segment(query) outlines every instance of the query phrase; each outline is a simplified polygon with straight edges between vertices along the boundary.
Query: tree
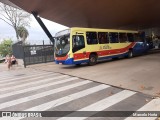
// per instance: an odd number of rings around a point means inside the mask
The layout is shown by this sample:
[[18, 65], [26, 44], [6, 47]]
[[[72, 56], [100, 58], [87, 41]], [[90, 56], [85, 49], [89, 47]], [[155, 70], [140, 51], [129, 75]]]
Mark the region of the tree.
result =
[[4, 56], [3, 57], [7, 55], [8, 54], [12, 54], [12, 48], [11, 48], [13, 41], [10, 39], [5, 39], [1, 42], [0, 47], [0, 55]]
[[19, 37], [20, 37], [22, 42], [25, 43], [26, 38], [29, 36], [29, 32], [28, 31], [24, 26], [21, 26], [17, 28], [17, 32]]
[[0, 4], [0, 10], [3, 12], [0, 12], [0, 19], [7, 23], [9, 25], [14, 29], [16, 34], [17, 40], [19, 40], [18, 31], [18, 27], [24, 26], [22, 27], [29, 27], [30, 25], [30, 21], [29, 23], [30, 19], [30, 14], [26, 12], [19, 8], [14, 8], [10, 6], [4, 4]]

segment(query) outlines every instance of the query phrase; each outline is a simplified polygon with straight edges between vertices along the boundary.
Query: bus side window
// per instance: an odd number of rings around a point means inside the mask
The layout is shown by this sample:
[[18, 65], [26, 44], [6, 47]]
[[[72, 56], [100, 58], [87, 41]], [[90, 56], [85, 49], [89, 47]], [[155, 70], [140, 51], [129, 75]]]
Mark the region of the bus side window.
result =
[[81, 47], [85, 46], [84, 39], [84, 37], [80, 35], [74, 35], [73, 38], [73, 47]]
[[130, 42], [134, 42], [134, 34], [132, 33], [127, 33], [128, 41]]
[[102, 44], [109, 43], [108, 34], [109, 33], [102, 32], [98, 32], [98, 36], [99, 44]]
[[120, 43], [124, 43], [128, 42], [127, 35], [126, 33], [119, 33], [119, 39]]
[[110, 43], [119, 43], [118, 37], [118, 33], [111, 32], [113, 33], [109, 33]]
[[80, 35], [73, 35], [72, 39], [73, 41], [73, 52], [75, 52], [83, 48], [85, 48], [84, 36]]
[[94, 44], [98, 44], [97, 35], [97, 33], [95, 32], [86, 32], [87, 44], [89, 45]]

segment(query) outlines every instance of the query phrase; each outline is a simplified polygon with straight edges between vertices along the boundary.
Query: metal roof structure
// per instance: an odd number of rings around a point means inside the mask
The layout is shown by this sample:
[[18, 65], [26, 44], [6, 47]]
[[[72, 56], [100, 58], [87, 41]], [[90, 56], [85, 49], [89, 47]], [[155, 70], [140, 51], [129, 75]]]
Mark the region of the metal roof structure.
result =
[[154, 27], [160, 27], [160, 0], [77, 0], [79, 1], [73, 0], [0, 0], [2, 2], [7, 1], [12, 2], [7, 4], [11, 4], [12, 3], [21, 8], [31, 13], [32, 11], [36, 12], [42, 17], [58, 23], [69, 27], [85, 27], [100, 28], [104, 28], [133, 29], [142, 29]]

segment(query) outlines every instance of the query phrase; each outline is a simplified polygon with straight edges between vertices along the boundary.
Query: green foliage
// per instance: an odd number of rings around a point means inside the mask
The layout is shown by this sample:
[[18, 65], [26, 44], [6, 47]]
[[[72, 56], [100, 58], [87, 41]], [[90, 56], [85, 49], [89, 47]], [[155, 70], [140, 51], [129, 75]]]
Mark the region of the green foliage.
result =
[[23, 42], [24, 42], [29, 35], [29, 33], [27, 29], [23, 26], [21, 26], [17, 28], [17, 32], [19, 37], [20, 37]]
[[7, 54], [12, 54], [12, 46], [11, 48], [13, 41], [10, 39], [4, 39], [0, 44], [0, 56], [1, 54], [4, 58]]

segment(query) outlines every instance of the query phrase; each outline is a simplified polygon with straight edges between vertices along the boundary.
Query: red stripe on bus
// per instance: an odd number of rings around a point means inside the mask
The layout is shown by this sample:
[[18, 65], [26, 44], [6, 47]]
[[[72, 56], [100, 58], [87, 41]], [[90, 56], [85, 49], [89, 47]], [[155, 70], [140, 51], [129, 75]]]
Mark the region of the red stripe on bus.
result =
[[[136, 44], [135, 43], [131, 43], [130, 45], [124, 48], [118, 49], [108, 50], [96, 51], [92, 51], [95, 52], [99, 55], [97, 56], [102, 56], [115, 54], [119, 54], [127, 52], [129, 49], [130, 48], [134, 48], [132, 47]], [[74, 54], [74, 60], [85, 59], [85, 58], [89, 58], [89, 56], [91, 52], [86, 52], [86, 54], [82, 53], [80, 53]]]
[[[128, 48], [133, 48], [133, 46], [137, 43], [134, 42], [132, 43], [128, 46], [124, 48], [119, 49], [107, 50], [97, 51], [92, 51], [95, 52], [99, 55], [97, 56], [102, 56], [116, 54], [120, 54], [128, 51], [130, 49]], [[89, 58], [89, 56], [91, 52], [86, 52], [86, 54], [82, 53], [77, 53], [73, 55], [74, 60], [85, 59], [85, 58]], [[68, 55], [64, 56], [66, 57], [56, 57], [56, 60], [63, 61], [67, 59], [68, 57]]]

